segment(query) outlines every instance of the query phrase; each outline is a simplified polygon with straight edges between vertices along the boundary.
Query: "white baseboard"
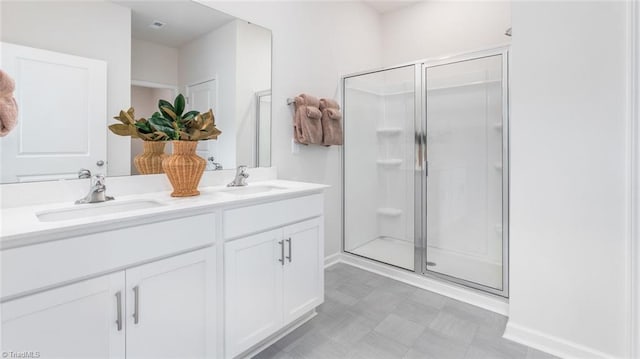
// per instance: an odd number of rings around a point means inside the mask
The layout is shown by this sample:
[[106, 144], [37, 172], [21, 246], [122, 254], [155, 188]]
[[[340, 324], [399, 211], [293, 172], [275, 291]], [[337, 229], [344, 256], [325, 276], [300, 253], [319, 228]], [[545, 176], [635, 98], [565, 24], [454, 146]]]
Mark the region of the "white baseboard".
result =
[[568, 341], [540, 332], [523, 327], [513, 323], [509, 322], [506, 327], [503, 337], [507, 339], [551, 354], [563, 358], [609, 358], [610, 356], [602, 352]]
[[505, 298], [483, 293], [457, 285], [451, 284], [414, 273], [346, 253], [336, 253], [325, 258], [325, 268], [338, 263], [344, 263], [384, 276], [397, 280], [416, 287], [434, 292], [502, 315], [508, 315], [508, 302]]
[[327, 268], [331, 266], [340, 262], [341, 255], [342, 254], [338, 252], [325, 257], [324, 262], [324, 267]]
[[248, 358], [252, 358], [273, 344], [310, 320], [314, 318], [317, 314], [316, 310], [314, 309], [293, 322], [287, 326], [255, 346], [249, 349], [243, 353], [236, 357], [237, 358], [247, 359]]

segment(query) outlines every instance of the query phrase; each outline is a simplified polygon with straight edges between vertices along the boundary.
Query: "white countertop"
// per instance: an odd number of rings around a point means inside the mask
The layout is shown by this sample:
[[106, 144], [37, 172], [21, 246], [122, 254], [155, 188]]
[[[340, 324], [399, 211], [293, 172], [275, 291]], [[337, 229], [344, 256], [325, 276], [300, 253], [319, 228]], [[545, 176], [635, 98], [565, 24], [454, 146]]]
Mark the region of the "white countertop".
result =
[[[264, 192], [250, 194], [236, 195], [226, 192], [229, 188], [222, 186], [200, 187], [200, 196], [178, 198], [170, 196], [171, 191], [154, 192], [135, 195], [116, 196], [115, 200], [103, 203], [74, 205], [74, 198], [67, 202], [7, 208], [1, 210], [0, 215], [2, 226], [0, 230], [0, 250], [4, 250], [42, 242], [107, 230], [189, 216], [194, 214], [210, 212], [220, 207], [246, 206], [255, 203], [271, 201], [320, 192], [330, 186], [319, 184], [278, 180], [268, 180], [269, 181], [251, 182], [246, 188], [265, 186], [283, 187]], [[106, 205], [114, 203], [149, 200], [161, 203], [161, 206], [66, 220], [44, 222], [37, 218], [37, 214], [54, 210]]]

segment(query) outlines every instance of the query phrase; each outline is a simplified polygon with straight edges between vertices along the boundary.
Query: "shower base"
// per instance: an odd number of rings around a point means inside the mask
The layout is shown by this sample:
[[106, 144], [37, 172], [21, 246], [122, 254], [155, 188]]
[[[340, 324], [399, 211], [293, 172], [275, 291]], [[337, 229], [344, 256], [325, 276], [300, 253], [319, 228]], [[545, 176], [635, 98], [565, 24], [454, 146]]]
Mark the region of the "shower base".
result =
[[409, 241], [385, 236], [381, 236], [369, 241], [350, 251], [352, 253], [403, 268], [414, 271], [414, 243]]
[[437, 273], [445, 274], [454, 277], [497, 289], [502, 289], [502, 265], [486, 261], [479, 258], [434, 247], [429, 246], [427, 249], [427, 261], [436, 265], [426, 267], [428, 270]]
[[[502, 288], [502, 266], [496, 263], [488, 262], [478, 258], [434, 247], [428, 247], [428, 261], [431, 265], [427, 267], [428, 271], [443, 274], [498, 289]], [[385, 236], [381, 236], [373, 239], [348, 252], [389, 264], [413, 271], [414, 267], [414, 244], [410, 241]]]

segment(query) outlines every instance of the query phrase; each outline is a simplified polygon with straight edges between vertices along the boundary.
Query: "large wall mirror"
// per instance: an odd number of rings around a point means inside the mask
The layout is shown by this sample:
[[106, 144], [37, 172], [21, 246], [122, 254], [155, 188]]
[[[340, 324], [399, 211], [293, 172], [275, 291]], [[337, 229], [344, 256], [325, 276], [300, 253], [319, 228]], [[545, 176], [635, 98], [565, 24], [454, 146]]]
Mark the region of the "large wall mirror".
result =
[[197, 152], [208, 160], [208, 170], [230, 169], [242, 164], [262, 167], [271, 165], [271, 31], [189, 0], [171, 1], [114, 1], [93, 2], [57, 1], [1, 2], [0, 65], [16, 82], [15, 96], [19, 106], [19, 125], [7, 136], [0, 138], [1, 164], [1, 183], [42, 181], [76, 178], [80, 168], [113, 176], [138, 174], [132, 160], [142, 149], [142, 140], [113, 135], [106, 127], [120, 111], [134, 106], [136, 117], [149, 117], [156, 111], [159, 98], [171, 101], [181, 92], [187, 99], [187, 108], [202, 111], [213, 108], [217, 127], [223, 132], [217, 140], [200, 141]]

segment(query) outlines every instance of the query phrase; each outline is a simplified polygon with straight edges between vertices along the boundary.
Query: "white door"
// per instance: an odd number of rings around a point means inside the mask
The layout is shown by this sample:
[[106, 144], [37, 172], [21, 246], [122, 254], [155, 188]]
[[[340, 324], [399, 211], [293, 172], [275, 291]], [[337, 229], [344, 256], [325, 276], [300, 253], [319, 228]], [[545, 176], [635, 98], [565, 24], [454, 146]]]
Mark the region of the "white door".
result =
[[150, 263], [126, 271], [127, 281], [127, 358], [211, 358], [215, 357], [215, 255], [215, 249], [211, 247], [205, 249]]
[[[210, 80], [205, 82], [193, 85], [187, 86], [187, 94], [188, 100], [187, 109], [192, 110], [196, 110], [201, 112], [205, 112], [211, 108], [213, 110], [217, 126], [219, 121], [217, 110], [218, 110], [217, 101], [217, 86], [215, 80]], [[199, 141], [196, 152], [205, 159], [210, 156], [210, 153], [215, 155], [218, 152], [216, 140], [210, 140], [206, 141]], [[219, 158], [216, 158], [216, 162], [219, 162]]]
[[282, 324], [282, 245], [282, 230], [274, 230], [235, 240], [225, 243], [225, 357], [232, 358], [246, 350], [280, 329]]
[[323, 232], [322, 219], [319, 218], [284, 227], [285, 251], [285, 260], [283, 285], [284, 299], [284, 321], [286, 325], [322, 303], [324, 296], [324, 275]]
[[0, 138], [0, 145], [2, 164], [1, 183], [38, 181], [66, 178], [77, 178], [77, 172], [81, 167], [96, 172], [105, 172], [107, 167], [97, 165], [101, 162], [106, 163], [107, 110], [106, 106], [107, 72], [107, 62], [86, 58], [1, 42], [0, 67], [15, 80], [16, 88], [14, 95], [18, 104], [19, 121], [17, 127], [5, 137]]
[[104, 358], [125, 358], [125, 332], [124, 323], [119, 327], [117, 323], [119, 310], [124, 317], [124, 297], [125, 275], [123, 271], [88, 280], [10, 301], [1, 304], [2, 320], [2, 336], [0, 353], [38, 352], [40, 358], [89, 358], [93, 359]]

